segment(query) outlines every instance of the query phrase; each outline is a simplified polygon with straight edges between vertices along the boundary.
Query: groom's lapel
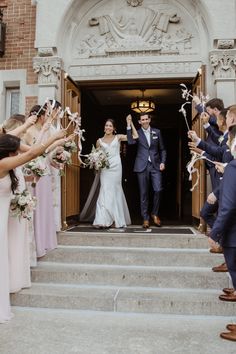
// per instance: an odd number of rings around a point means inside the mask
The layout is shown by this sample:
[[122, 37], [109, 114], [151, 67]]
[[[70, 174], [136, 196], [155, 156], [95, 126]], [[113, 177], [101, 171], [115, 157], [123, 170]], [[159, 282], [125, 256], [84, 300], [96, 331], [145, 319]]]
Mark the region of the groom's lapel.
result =
[[140, 129], [141, 135], [140, 136], [142, 140], [147, 146], [148, 148], [149, 146], [148, 141], [144, 132], [143, 133], [143, 129]]

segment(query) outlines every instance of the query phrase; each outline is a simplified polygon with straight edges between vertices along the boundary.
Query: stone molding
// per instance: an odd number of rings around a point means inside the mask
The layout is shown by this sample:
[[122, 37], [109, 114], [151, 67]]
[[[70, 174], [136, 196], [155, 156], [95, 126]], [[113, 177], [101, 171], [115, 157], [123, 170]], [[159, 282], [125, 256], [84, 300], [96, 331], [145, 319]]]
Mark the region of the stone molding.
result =
[[236, 49], [230, 49], [228, 50], [215, 50], [210, 52], [210, 63], [212, 67], [212, 74], [216, 77], [214, 78], [235, 79], [236, 77]]
[[223, 49], [225, 50], [230, 49], [234, 49], [235, 47], [235, 40], [233, 39], [219, 39], [221, 40], [217, 40], [216, 48], [219, 49]]
[[58, 86], [58, 82], [60, 78], [60, 74], [62, 67], [62, 60], [60, 57], [56, 56], [38, 56], [33, 59], [33, 66], [34, 72], [38, 74], [38, 83], [39, 85], [54, 86]]

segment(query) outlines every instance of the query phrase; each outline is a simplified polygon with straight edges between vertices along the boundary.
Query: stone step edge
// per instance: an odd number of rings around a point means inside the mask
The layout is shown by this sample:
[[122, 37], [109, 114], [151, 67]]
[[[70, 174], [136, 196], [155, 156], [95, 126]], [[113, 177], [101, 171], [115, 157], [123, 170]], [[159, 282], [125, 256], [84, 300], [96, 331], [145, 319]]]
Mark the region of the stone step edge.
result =
[[134, 265], [100, 264], [78, 263], [70, 263], [42, 261], [42, 262], [39, 261], [36, 267], [32, 267], [32, 271], [42, 270], [42, 269], [51, 271], [56, 269], [58, 271], [75, 268], [78, 269], [85, 269], [87, 268], [96, 270], [100, 269], [101, 270], [111, 269], [115, 271], [116, 270], [125, 270], [123, 271], [132, 270], [156, 271], [171, 272], [169, 271], [176, 272], [184, 271], [187, 272], [198, 272], [213, 273], [211, 267], [200, 267], [178, 266], [156, 266]]
[[127, 286], [105, 285], [82, 284], [64, 283], [52, 283], [36, 282], [32, 282], [32, 286], [30, 288], [26, 288], [18, 293], [22, 293], [25, 291], [30, 292], [31, 289], [38, 288], [64, 289], [68, 290], [71, 289], [86, 290], [84, 289], [93, 290], [112, 290], [116, 291], [120, 290], [130, 292], [134, 291], [141, 292], [164, 293], [175, 293], [182, 294], [180, 293], [197, 294], [209, 294], [218, 295], [222, 293], [221, 289], [213, 289], [195, 288], [197, 289], [189, 288], [166, 288], [134, 286]]
[[[208, 254], [212, 256], [214, 256], [209, 252], [209, 248], [190, 248], [192, 249], [186, 248], [177, 248], [163, 247], [165, 248], [159, 247], [129, 247], [123, 246], [125, 247], [119, 246], [89, 246], [71, 245], [67, 245], [59, 244], [57, 248], [56, 249], [64, 250], [62, 249], [68, 250], [72, 249], [80, 251], [106, 251], [104, 252], [117, 251], [138, 252], [138, 253], [145, 252], [156, 252], [156, 253], [160, 252], [167, 253], [167, 252], [174, 253], [184, 253], [202, 254], [200, 253]], [[51, 252], [55, 251], [55, 250], [47, 252], [47, 255], [50, 255]]]
[[121, 317], [131, 317], [135, 318], [140, 317], [144, 317], [148, 318], [153, 317], [157, 319], [178, 319], [178, 321], [191, 318], [191, 320], [215, 320], [213, 319], [219, 320], [223, 319], [226, 323], [236, 323], [234, 315], [230, 316], [214, 315], [203, 315], [181, 314], [172, 314], [154, 313], [122, 312], [116, 312], [97, 310], [68, 309], [62, 308], [56, 308], [36, 307], [16, 306], [12, 305], [13, 310], [21, 312], [28, 312], [47, 313], [47, 312], [51, 313], [55, 313], [61, 314], [61, 312], [65, 313], [72, 315], [82, 314], [86, 315], [90, 315], [90, 314], [103, 317], [104, 316], [114, 316], [118, 318]]
[[199, 233], [190, 234], [176, 233], [172, 234], [164, 233], [141, 232], [134, 232], [130, 233], [126, 232], [127, 233], [121, 232], [108, 232], [104, 233], [100, 232], [92, 232], [86, 231], [76, 232], [64, 231], [61, 231], [57, 232], [57, 236], [76, 237], [81, 236], [88, 237], [88, 238], [93, 236], [100, 237], [106, 236], [107, 238], [112, 237], [120, 236], [124, 237], [124, 235], [130, 237], [135, 236], [148, 238], [150, 236], [158, 238], [158, 236], [162, 236], [174, 238], [181, 237], [188, 239], [188, 238], [192, 239], [196, 239], [196, 237], [200, 239], [206, 239], [206, 235]]

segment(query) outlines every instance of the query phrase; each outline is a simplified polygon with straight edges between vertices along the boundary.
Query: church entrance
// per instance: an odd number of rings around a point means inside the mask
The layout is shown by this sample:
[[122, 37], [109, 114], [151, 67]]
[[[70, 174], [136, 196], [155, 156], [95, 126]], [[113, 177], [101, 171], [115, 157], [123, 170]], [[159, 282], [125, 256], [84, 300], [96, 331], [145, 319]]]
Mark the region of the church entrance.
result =
[[[107, 118], [111, 118], [115, 120], [117, 128], [117, 133], [126, 134], [126, 116], [131, 113], [136, 127], [139, 128], [138, 119], [139, 115], [131, 110], [130, 105], [132, 101], [141, 96], [143, 89], [145, 97], [150, 97], [156, 103], [156, 108], [152, 115], [152, 126], [161, 130], [168, 155], [166, 169], [164, 173], [164, 189], [162, 197], [161, 210], [160, 214], [165, 224], [187, 223], [191, 223], [192, 213], [192, 201], [186, 165], [190, 158], [187, 142], [187, 128], [183, 117], [179, 110], [183, 102], [179, 83], [184, 82], [191, 89], [191, 79], [174, 79], [122, 81], [115, 81], [78, 83], [81, 93], [81, 108], [82, 126], [85, 130], [85, 140], [83, 143], [83, 154], [88, 154], [98, 138], [103, 136], [104, 123]], [[136, 176], [133, 172], [133, 167], [136, 151], [135, 146], [128, 146], [127, 143], [122, 143], [121, 150], [121, 154], [123, 169], [123, 177], [122, 181], [133, 224], [142, 222], [140, 214], [139, 199], [139, 190]], [[94, 172], [88, 169], [81, 169], [80, 176], [80, 210], [82, 210], [88, 196], [94, 177]], [[191, 110], [188, 113], [189, 124], [191, 125]], [[150, 189], [150, 198], [152, 198], [152, 192]]]

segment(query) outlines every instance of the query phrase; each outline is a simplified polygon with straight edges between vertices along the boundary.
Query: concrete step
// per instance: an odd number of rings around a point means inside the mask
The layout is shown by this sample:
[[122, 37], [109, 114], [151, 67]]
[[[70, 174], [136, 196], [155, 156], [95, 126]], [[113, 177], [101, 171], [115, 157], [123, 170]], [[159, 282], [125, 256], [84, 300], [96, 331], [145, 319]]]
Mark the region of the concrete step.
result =
[[232, 303], [222, 302], [218, 299], [219, 291], [215, 290], [189, 289], [166, 289], [134, 287], [128, 287], [96, 286], [79, 286], [63, 284], [50, 284], [41, 283], [35, 284], [29, 289], [25, 289], [19, 293], [11, 296], [11, 301], [14, 306], [25, 306], [49, 308], [55, 308], [104, 311], [142, 313], [150, 313], [184, 315], [194, 315], [229, 316], [236, 312], [236, 304]]
[[215, 265], [220, 265], [224, 260], [222, 255], [213, 255], [206, 249], [188, 249], [156, 248], [113, 247], [77, 246], [63, 246], [58, 246], [58, 249], [52, 251], [42, 258], [41, 261], [73, 263], [104, 264], [130, 265], [153, 266], [180, 266], [203, 267], [211, 267]]
[[58, 232], [58, 240], [59, 244], [64, 245], [92, 246], [113, 247], [145, 247], [152, 248], [156, 247], [161, 248], [185, 248], [192, 249], [190, 248], [199, 249], [208, 248], [207, 236], [199, 233], [193, 234], [153, 234], [149, 232], [135, 233], [124, 233], [98, 232], [94, 233], [84, 232], [72, 232], [68, 231], [66, 232]]
[[202, 267], [185, 267], [137, 266], [129, 266], [90, 264], [77, 264], [45, 262], [39, 262], [38, 267], [32, 270], [32, 281], [37, 282], [52, 283], [56, 283], [100, 285], [131, 286], [175, 288], [186, 288], [221, 289], [229, 286], [228, 278], [225, 273], [216, 274], [212, 272], [210, 268]]
[[40, 308], [13, 307], [14, 319], [6, 325], [1, 326], [1, 339], [0, 348], [2, 354], [30, 354], [34, 353], [41, 354], [112, 354], [213, 354], [235, 354], [235, 342], [220, 339], [219, 333], [226, 330], [226, 325], [236, 321], [235, 316], [193, 316], [153, 314], [92, 311]]

